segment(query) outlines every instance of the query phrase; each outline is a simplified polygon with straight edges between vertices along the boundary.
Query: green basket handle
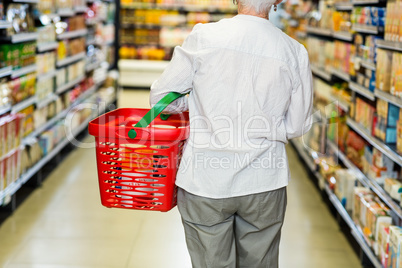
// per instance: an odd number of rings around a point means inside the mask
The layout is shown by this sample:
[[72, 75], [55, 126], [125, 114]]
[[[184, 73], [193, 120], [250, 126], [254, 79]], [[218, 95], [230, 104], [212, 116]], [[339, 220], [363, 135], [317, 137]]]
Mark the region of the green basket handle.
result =
[[[146, 114], [134, 127], [140, 127], [144, 128], [148, 126], [167, 106], [177, 99], [181, 97], [186, 95], [187, 94], [182, 94], [175, 92], [170, 92], [165, 96], [151, 109]], [[129, 138], [134, 139], [137, 135], [136, 131], [132, 128], [128, 133]], [[163, 120], [167, 120], [170, 115], [165, 114], [161, 114], [161, 119]]]

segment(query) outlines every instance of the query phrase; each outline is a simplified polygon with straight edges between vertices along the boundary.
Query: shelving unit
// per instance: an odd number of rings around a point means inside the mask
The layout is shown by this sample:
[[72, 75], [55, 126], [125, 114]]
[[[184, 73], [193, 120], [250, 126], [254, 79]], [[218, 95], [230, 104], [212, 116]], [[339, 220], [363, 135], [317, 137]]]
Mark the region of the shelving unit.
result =
[[10, 76], [12, 73], [12, 67], [10, 66], [6, 66], [8, 67], [4, 67], [0, 69], [0, 78], [7, 77], [5, 76]]
[[376, 43], [377, 47], [387, 49], [398, 51], [402, 52], [402, 42], [394, 42], [383, 40], [376, 40]]
[[66, 65], [68, 65], [74, 62], [81, 60], [85, 58], [86, 54], [85, 52], [82, 52], [68, 57], [64, 58], [66, 59], [59, 60], [56, 62], [56, 66], [58, 67], [62, 67]]
[[368, 89], [354, 82], [349, 82], [349, 88], [353, 91], [354, 91], [362, 95], [372, 101], [376, 100], [375, 99], [375, 96], [373, 92], [372, 92]]
[[[72, 109], [79, 108], [79, 104], [91, 100], [96, 101], [97, 92], [102, 86], [106, 79], [102, 71], [97, 72], [97, 68], [102, 68], [106, 72], [117, 65], [116, 61], [107, 68], [105, 62], [97, 62], [88, 68], [88, 72], [81, 75], [75, 79], [57, 88], [45, 98], [40, 99], [35, 95], [28, 98], [14, 105], [8, 105], [0, 109], [0, 114], [3, 115], [9, 113], [14, 114], [18, 113], [28, 107], [32, 106], [36, 109], [40, 109], [47, 106], [61, 97], [59, 94], [64, 94], [81, 82], [88, 76], [92, 76], [97, 83], [93, 86], [87, 89], [83, 86], [80, 90], [85, 90], [71, 105], [43, 124], [22, 140], [21, 150], [32, 144], [33, 141], [45, 131], [51, 128], [58, 122], [67, 116]], [[6, 205], [14, 198], [16, 193], [21, 186], [37, 173], [66, 146], [70, 143], [69, 139], [86, 129], [88, 122], [93, 118], [89, 118], [77, 128], [68, 133], [67, 137], [57, 144], [56, 147], [14, 182], [10, 184], [3, 190], [0, 189], [0, 206]], [[42, 53], [56, 50], [59, 45], [58, 40], [86, 37], [88, 33], [88, 28], [75, 31], [67, 32], [57, 35], [55, 41], [47, 43], [38, 43], [36, 49], [37, 53]], [[39, 74], [36, 79], [37, 82], [53, 79], [57, 74], [59, 70], [56, 68], [64, 68], [71, 64], [85, 59], [86, 51], [80, 53], [66, 58], [55, 63], [55, 69], [49, 68], [48, 72]], [[72, 9], [58, 9], [56, 14], [35, 14], [36, 24], [40, 22], [40, 18], [53, 19], [59, 17], [63, 18], [72, 16], [86, 12], [89, 7], [77, 5]], [[15, 79], [30, 73], [36, 73], [39, 64], [34, 64], [18, 69], [12, 70], [11, 66], [0, 68], [0, 77], [9, 77], [9, 79]], [[16, 34], [10, 37], [0, 36], [1, 43], [20, 43], [38, 40], [39, 35], [37, 32]], [[32, 4], [36, 4], [41, 0], [14, 0], [14, 2], [20, 2]], [[0, 21], [0, 29], [11, 28], [11, 23]], [[108, 42], [107, 44], [101, 43], [97, 46], [115, 45], [118, 46], [116, 42]], [[104, 18], [95, 19], [94, 23], [104, 23]], [[10, 205], [15, 209], [14, 201]], [[105, 109], [98, 111], [104, 113]], [[116, 103], [116, 99], [111, 102]]]
[[35, 72], [37, 67], [36, 64], [31, 64], [33, 65], [26, 66], [19, 69], [13, 70], [11, 74], [11, 78], [15, 78], [31, 73]]
[[[325, 192], [328, 198], [339, 214], [343, 219], [346, 223], [350, 229], [351, 234], [352, 234], [356, 241], [375, 267], [378, 268], [382, 268], [382, 266], [372, 250], [367, 243], [364, 238], [362, 232], [358, 226], [356, 226], [351, 217], [339, 200], [329, 187], [324, 178], [317, 172], [315, 167], [312, 168], [311, 164], [312, 160], [305, 151], [302, 146], [298, 141], [292, 140], [291, 143], [296, 149], [298, 153], [305, 162], [307, 166], [319, 182], [324, 181], [323, 187], [320, 187], [323, 192]], [[335, 148], [339, 155], [339, 151], [332, 143], [331, 147]], [[345, 156], [344, 159], [348, 159]], [[347, 162], [350, 164], [350, 161]], [[328, 143], [331, 144], [331, 142]]]
[[57, 34], [57, 39], [59, 40], [75, 38], [85, 36], [88, 32], [88, 30], [86, 29], [79, 29], [81, 30], [69, 31], [65, 32], [58, 35]]
[[402, 157], [388, 146], [378, 139], [372, 136], [371, 135], [367, 130], [362, 127], [357, 123], [350, 118], [347, 118], [347, 124], [361, 136], [373, 146], [379, 150], [396, 163], [400, 166], [402, 166]]
[[60, 45], [56, 42], [49, 42], [51, 43], [39, 44], [37, 46], [37, 51], [40, 52], [44, 52], [54, 50], [58, 48], [59, 46]]
[[67, 90], [73, 87], [81, 82], [85, 79], [85, 75], [82, 75], [77, 78], [72, 80], [73, 81], [68, 82], [65, 84], [57, 88], [55, 92], [58, 94], [62, 94], [63, 93]]
[[377, 98], [382, 99], [399, 107], [402, 108], [402, 99], [388, 93], [384, 91], [377, 89], [376, 89], [374, 93]]

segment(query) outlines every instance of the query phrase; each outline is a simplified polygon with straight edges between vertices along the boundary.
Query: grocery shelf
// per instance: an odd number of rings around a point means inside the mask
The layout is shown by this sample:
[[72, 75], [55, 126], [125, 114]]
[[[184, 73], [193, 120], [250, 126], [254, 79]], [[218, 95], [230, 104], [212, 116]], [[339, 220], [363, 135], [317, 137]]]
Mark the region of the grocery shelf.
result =
[[88, 72], [92, 71], [96, 69], [100, 66], [101, 62], [100, 61], [96, 61], [98, 62], [91, 63], [87, 65], [86, 64], [85, 70]]
[[57, 49], [59, 45], [59, 43], [57, 42], [49, 42], [47, 43], [37, 44], [37, 51], [40, 52], [44, 52]]
[[75, 55], [71, 56], [70, 56], [61, 60], [57, 60], [56, 65], [58, 67], [62, 67], [66, 65], [70, 64], [77, 61], [81, 60], [85, 58], [86, 54], [85, 52], [82, 52]]
[[328, 82], [330, 82], [332, 77], [331, 73], [328, 72], [318, 67], [313, 64], [312, 63], [310, 67], [311, 69], [313, 74], [327, 81]]
[[33, 65], [26, 66], [19, 69], [13, 70], [11, 74], [11, 78], [15, 78], [31, 73], [36, 72], [36, 68], [37, 68], [36, 64], [31, 64]]
[[331, 68], [331, 73], [337, 77], [342, 79], [343, 80], [347, 82], [350, 82], [350, 75], [347, 73], [343, 71], [333, 68]]
[[307, 33], [317, 35], [328, 37], [331, 37], [332, 35], [332, 31], [329, 29], [320, 28], [316, 27], [312, 27], [308, 26], [307, 29]]
[[57, 12], [58, 15], [62, 17], [70, 17], [75, 15], [75, 11], [73, 9], [67, 8], [62, 8], [64, 9], [59, 9]]
[[373, 146], [379, 150], [396, 163], [400, 166], [402, 166], [402, 158], [401, 156], [378, 139], [374, 137], [366, 130], [362, 127], [356, 122], [350, 118], [347, 118], [347, 124]]
[[353, 8], [353, 3], [348, 1], [349, 2], [341, 2], [335, 3], [335, 9], [339, 11], [351, 11]]
[[12, 104], [7, 104], [9, 105], [5, 105], [1, 107], [0, 108], [0, 116], [5, 114], [11, 111], [12, 106], [10, 105]]
[[383, 40], [376, 40], [376, 43], [377, 47], [387, 49], [398, 51], [402, 51], [402, 42], [395, 42]]
[[351, 230], [352, 235], [354, 236], [356, 241], [375, 267], [376, 268], [382, 268], [382, 266], [380, 262], [372, 250], [366, 242], [360, 230], [354, 223], [348, 212], [346, 210], [337, 197], [332, 191], [327, 184], [326, 184], [324, 189], [328, 196], [331, 202], [340, 215], [344, 220]]
[[379, 98], [395, 105], [401, 108], [402, 108], [402, 99], [396, 96], [390, 94], [384, 91], [377, 89], [375, 89], [375, 93], [374, 91], [375, 96]]
[[38, 75], [37, 76], [37, 81], [45, 80], [55, 77], [58, 71], [55, 69], [53, 70], [52, 70], [44, 74]]
[[78, 13], [82, 13], [86, 12], [86, 11], [88, 7], [86, 6], [75, 6], [74, 9], [75, 12]]
[[376, 64], [368, 60], [362, 59], [361, 60], [361, 65], [365, 68], [375, 71], [376, 69]]
[[88, 30], [86, 29], [79, 29], [81, 30], [68, 31], [57, 35], [57, 39], [59, 40], [68, 39], [79, 37], [85, 36], [88, 32]]
[[[53, 150], [46, 155], [33, 166], [20, 176], [21, 177], [11, 184], [5, 189], [0, 192], [0, 205], [4, 204], [4, 199], [8, 196], [14, 195], [21, 187], [24, 184], [43, 167], [61, 151], [65, 147], [70, 143], [70, 141], [67, 136], [59, 142]], [[76, 136], [87, 128], [88, 124], [92, 119], [91, 117], [86, 119], [82, 124], [72, 131], [72, 135], [75, 137]], [[104, 113], [103, 110], [100, 114]]]
[[352, 0], [352, 4], [355, 5], [371, 5], [380, 3], [380, 0]]
[[351, 90], [356, 92], [362, 95], [372, 101], [376, 100], [375, 99], [375, 96], [373, 92], [372, 92], [368, 89], [367, 88], [360, 85], [354, 82], [349, 82], [349, 87]]
[[[168, 10], [185, 11], [192, 12], [196, 11], [201, 12], [210, 12], [231, 13], [237, 13], [237, 9], [225, 8], [216, 6], [202, 7], [195, 5], [182, 5], [178, 6], [170, 5], [165, 5], [145, 4], [139, 3], [137, 4], [125, 4], [121, 5], [121, 9], [151, 9]], [[93, 0], [88, 0], [91, 1]]]
[[32, 41], [36, 41], [38, 37], [38, 33], [36, 32], [32, 32], [34, 33], [25, 33], [15, 34], [11, 36], [0, 36], [0, 40], [3, 41], [14, 43], [18, 43]]
[[27, 3], [38, 4], [39, 2], [39, 0], [12, 0], [12, 2], [17, 3]]
[[92, 39], [88, 39], [87, 38], [86, 43], [87, 46], [91, 45], [95, 45], [96, 43], [96, 42], [95, 38], [90, 38]]
[[59, 97], [58, 95], [51, 93], [53, 94], [50, 94], [45, 98], [43, 100], [37, 101], [36, 106], [37, 109], [40, 109], [46, 106], [52, 102], [57, 100]]
[[77, 84], [81, 82], [85, 79], [85, 75], [82, 75], [77, 78], [61, 86], [60, 86], [56, 89], [56, 93], [59, 94], [63, 93], [67, 90], [73, 87]]
[[37, 98], [36, 96], [32, 96], [18, 103], [13, 105], [11, 111], [12, 114], [15, 114], [24, 109], [36, 103], [37, 102]]
[[372, 34], [379, 34], [379, 28], [378, 26], [374, 26], [361, 24], [353, 24], [351, 29], [357, 32]]
[[349, 107], [350, 105], [346, 102], [345, 101], [334, 96], [331, 96], [331, 101], [336, 103], [336, 105], [344, 111], [347, 112], [349, 111]]
[[369, 178], [357, 167], [351, 162], [343, 152], [339, 150], [338, 146], [331, 141], [327, 139], [327, 144], [337, 156], [339, 160], [341, 160], [346, 167], [354, 173], [356, 177], [363, 186], [370, 189], [377, 194], [377, 195], [401, 220], [402, 218], [402, 210], [399, 204], [395, 203], [389, 195], [378, 183], [373, 180]]
[[337, 31], [335, 32], [333, 32], [332, 35], [334, 38], [345, 41], [349, 41], [349, 42], [353, 41], [353, 34], [349, 32]]
[[4, 20], [0, 20], [0, 29], [6, 29], [11, 27], [13, 25], [9, 22]]
[[12, 67], [10, 66], [6, 66], [8, 67], [4, 67], [0, 69], [0, 78], [8, 76], [12, 74]]

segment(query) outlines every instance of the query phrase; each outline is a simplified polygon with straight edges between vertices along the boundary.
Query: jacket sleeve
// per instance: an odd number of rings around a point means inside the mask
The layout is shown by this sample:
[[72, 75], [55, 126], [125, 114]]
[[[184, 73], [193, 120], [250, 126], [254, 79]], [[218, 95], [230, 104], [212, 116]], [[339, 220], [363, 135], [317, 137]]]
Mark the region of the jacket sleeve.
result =
[[[172, 59], [160, 77], [151, 85], [150, 100], [151, 108], [161, 99], [170, 92], [177, 92], [183, 94], [189, 93], [193, 87], [193, 78], [196, 71], [195, 64], [194, 64], [198, 48], [199, 30], [201, 24], [197, 24], [186, 39], [181, 47], [179, 46], [175, 47]], [[179, 113], [188, 110], [188, 104], [187, 97], [182, 97], [170, 104], [164, 111], [168, 113]]]
[[312, 116], [313, 92], [312, 75], [309, 62], [308, 54], [305, 48], [303, 46], [299, 55], [300, 59], [299, 62], [299, 70], [297, 74], [295, 86], [293, 90], [290, 102], [287, 113], [285, 119], [285, 123], [287, 135], [287, 140], [294, 138], [300, 137], [310, 130], [312, 123]]

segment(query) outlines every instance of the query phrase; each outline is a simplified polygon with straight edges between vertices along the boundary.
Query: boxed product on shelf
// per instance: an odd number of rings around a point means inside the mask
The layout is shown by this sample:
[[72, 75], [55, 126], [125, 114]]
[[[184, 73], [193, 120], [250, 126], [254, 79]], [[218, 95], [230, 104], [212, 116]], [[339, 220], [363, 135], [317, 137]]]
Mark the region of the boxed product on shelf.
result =
[[54, 79], [52, 78], [48, 79], [45, 79], [37, 81], [37, 85], [36, 94], [38, 101], [40, 101], [46, 99], [49, 95], [53, 93], [54, 83]]
[[355, 121], [358, 123], [366, 129], [371, 133], [373, 132], [373, 125], [375, 110], [375, 108], [371, 103], [367, 102], [361, 98], [357, 97], [356, 96], [355, 103]]
[[21, 114], [24, 116], [22, 122], [22, 129], [23, 131], [22, 136], [24, 137], [30, 134], [34, 129], [34, 113], [35, 109], [34, 105], [31, 105], [24, 109], [19, 112], [19, 114]]
[[32, 142], [28, 145], [26, 145], [22, 153], [21, 172], [22, 173], [26, 172], [26, 171], [38, 162], [42, 157], [42, 152], [39, 144], [37, 139], [35, 138], [33, 142]]
[[12, 3], [7, 6], [6, 16], [6, 20], [12, 24], [12, 27], [6, 29], [1, 32], [0, 33], [3, 36], [9, 36], [22, 33], [34, 32], [35, 30], [34, 20], [31, 12], [29, 12], [29, 4], [18, 4]]
[[335, 185], [334, 192], [335, 194], [341, 202], [344, 207], [345, 207], [347, 211], [352, 211], [353, 207], [353, 199], [354, 189], [356, 181], [356, 177], [352, 171], [347, 169], [339, 169], [335, 171], [336, 184]]
[[307, 37], [307, 49], [309, 53], [310, 62], [319, 68], [329, 71], [329, 67], [330, 67], [333, 60], [334, 54], [334, 43], [317, 38], [313, 37], [309, 37], [308, 39]]
[[39, 137], [39, 144], [41, 148], [43, 156], [44, 155], [46, 155], [51, 152], [54, 148], [65, 136], [64, 123], [60, 121], [53, 126], [48, 130], [44, 131]]
[[13, 100], [13, 103], [17, 103], [22, 101], [34, 95], [35, 94], [36, 74], [31, 73], [25, 76], [20, 77], [9, 81], [9, 87], [12, 91], [11, 95]]
[[390, 226], [389, 229], [389, 247], [388, 262], [388, 266], [386, 267], [392, 268], [396, 268], [400, 267], [400, 264], [402, 261], [401, 249], [402, 245], [402, 230], [400, 227], [396, 226]]
[[348, 158], [349, 159], [359, 168], [361, 169], [363, 165], [362, 161], [362, 157], [364, 153], [366, 142], [365, 140], [353, 131], [350, 130], [347, 136], [346, 145], [347, 145], [346, 154]]
[[54, 24], [50, 24], [45, 26], [39, 27], [37, 28], [38, 36], [37, 43], [40, 44], [44, 44], [57, 41], [56, 40], [56, 32]]
[[65, 68], [61, 68], [63, 69], [59, 69], [56, 75], [56, 87], [59, 87], [67, 83], [66, 77], [67, 78], [66, 72], [67, 74], [67, 69]]
[[399, 120], [397, 122], [397, 140], [396, 138], [397, 152], [401, 154], [402, 154], [402, 109], [400, 109]]
[[384, 36], [385, 40], [397, 42], [402, 42], [402, 26], [400, 23], [400, 19], [402, 15], [402, 5], [401, 1], [388, 1], [387, 4], [387, 9], [388, 11], [386, 17], [385, 31]]
[[168, 47], [174, 47], [182, 44], [187, 37], [190, 33], [191, 32], [191, 28], [171, 28], [165, 27], [161, 29], [159, 38], [161, 46]]
[[56, 8], [60, 10], [62, 9], [69, 10], [73, 9], [74, 5], [74, 4], [73, 0], [56, 0], [55, 3]]
[[362, 7], [354, 7], [352, 13], [351, 18], [351, 22], [354, 23], [373, 26], [380, 26], [384, 27], [385, 26], [386, 18], [386, 8], [380, 7], [375, 7], [366, 6]]
[[396, 95], [394, 96], [402, 97], [402, 53], [393, 52], [393, 56], [392, 61], [391, 81], [390, 90], [391, 94]]
[[392, 198], [396, 200], [401, 201], [402, 185], [402, 183], [396, 179], [394, 178], [386, 178], [384, 181], [384, 189]]
[[16, 114], [14, 115], [7, 115], [0, 118], [0, 157], [7, 155], [11, 151], [19, 147], [21, 143], [23, 128], [22, 130], [23, 115]]
[[340, 31], [345, 32], [350, 32], [351, 30], [351, 16], [350, 12], [334, 11], [332, 15], [333, 25], [333, 30], [336, 32]]
[[15, 44], [4, 44], [0, 45], [0, 61], [1, 67], [11, 66], [16, 69], [30, 65], [35, 64], [36, 48], [36, 42], [25, 42], [27, 43]]
[[365, 210], [363, 205], [362, 207], [362, 199], [367, 201], [369, 200], [373, 200], [374, 196], [371, 190], [367, 188], [363, 187], [355, 187], [354, 190], [354, 197], [352, 214], [352, 218], [356, 225], [360, 226], [365, 226]]
[[10, 154], [3, 157], [0, 161], [1, 168], [0, 169], [2, 173], [0, 174], [2, 175], [0, 179], [0, 190], [2, 190], [6, 188], [14, 182], [20, 177], [21, 149], [17, 149]]
[[12, 92], [6, 79], [2, 79], [1, 81], [0, 79], [0, 108], [9, 106], [10, 105], [12, 101], [11, 94]]
[[388, 92], [390, 92], [391, 86], [392, 61], [393, 54], [392, 51], [380, 49], [377, 49], [377, 55], [376, 76], [376, 88], [383, 91]]
[[373, 148], [372, 153], [373, 151], [372, 161], [368, 174], [369, 177], [374, 180], [380, 184], [384, 184], [384, 180], [387, 178], [396, 178], [398, 174], [394, 171], [394, 162], [384, 154], [380, 151], [375, 148]]
[[45, 74], [55, 69], [56, 57], [56, 53], [54, 52], [48, 52], [46, 53], [36, 54], [37, 75]]
[[75, 38], [77, 39], [63, 40], [59, 42], [59, 46], [57, 50], [57, 59], [60, 60], [65, 59], [66, 57], [75, 55], [82, 52], [85, 52], [86, 48], [86, 39], [84, 38]]
[[66, 69], [67, 77], [67, 81], [71, 81], [75, 79], [85, 73], [85, 62], [83, 59], [82, 61], [78, 61], [78, 62], [74, 64], [68, 65]]
[[382, 266], [387, 268], [388, 263], [389, 243], [389, 228], [390, 227], [385, 224], [381, 224], [380, 226], [379, 224], [379, 234], [377, 243], [377, 247], [375, 249], [375, 254], [378, 256]]
[[332, 65], [335, 69], [340, 70], [348, 74], [353, 74], [355, 68], [351, 68], [352, 64], [352, 56], [355, 55], [355, 46], [349, 43], [344, 42], [336, 40], [334, 43], [334, 59], [332, 63]]
[[387, 101], [378, 98], [377, 103], [377, 120], [374, 131], [374, 135], [383, 141], [388, 144], [395, 144], [397, 139], [397, 123], [399, 119], [399, 115], [400, 111], [399, 107], [387, 102]]
[[55, 2], [54, 0], [40, 0], [38, 4], [38, 11], [42, 14], [50, 14], [55, 13], [56, 9]]

